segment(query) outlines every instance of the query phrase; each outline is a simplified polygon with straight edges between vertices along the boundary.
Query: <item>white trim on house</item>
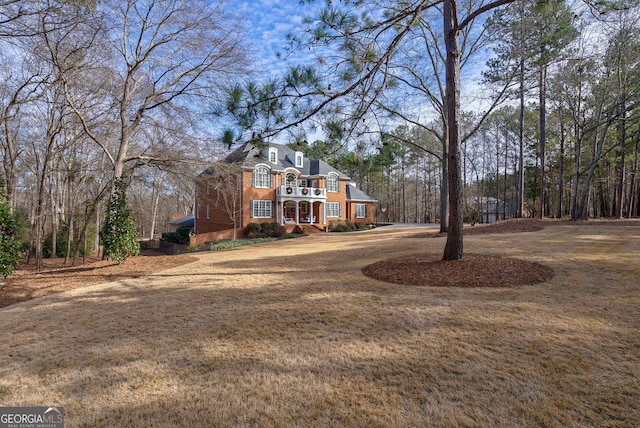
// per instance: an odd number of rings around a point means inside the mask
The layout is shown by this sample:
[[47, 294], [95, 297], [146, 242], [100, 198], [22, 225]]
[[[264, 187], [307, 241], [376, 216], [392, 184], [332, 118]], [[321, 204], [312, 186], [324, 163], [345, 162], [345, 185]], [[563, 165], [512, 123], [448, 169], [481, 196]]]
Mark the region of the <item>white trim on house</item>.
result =
[[341, 216], [342, 207], [340, 202], [327, 202], [326, 201], [325, 206], [326, 217], [337, 218]]
[[269, 150], [269, 161], [273, 164], [277, 164], [278, 162], [278, 149], [274, 147], [270, 147]]
[[251, 218], [273, 218], [273, 200], [251, 200]]
[[[253, 187], [258, 188], [272, 188], [272, 176], [271, 169], [268, 165], [260, 164], [253, 169], [252, 173], [252, 177]], [[258, 174], [258, 171], [261, 171], [261, 174]]]

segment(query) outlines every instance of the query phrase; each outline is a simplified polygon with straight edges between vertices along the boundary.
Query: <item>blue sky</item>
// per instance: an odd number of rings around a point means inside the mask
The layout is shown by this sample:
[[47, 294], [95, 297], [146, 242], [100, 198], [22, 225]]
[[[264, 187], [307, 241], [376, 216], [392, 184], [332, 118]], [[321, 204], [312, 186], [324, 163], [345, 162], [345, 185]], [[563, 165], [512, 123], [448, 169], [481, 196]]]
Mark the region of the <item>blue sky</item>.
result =
[[287, 43], [286, 35], [300, 26], [305, 16], [311, 16], [319, 5], [300, 5], [298, 0], [258, 0], [256, 1], [246, 1], [238, 2], [241, 14], [249, 23], [250, 36], [256, 55], [260, 62], [259, 66], [275, 71], [284, 65], [284, 61], [277, 59], [277, 53], [282, 52]]
[[[304, 17], [313, 17], [326, 3], [322, 0], [318, 0], [314, 3], [301, 5], [299, 0], [258, 0], [254, 1], [233, 1], [228, 4], [238, 6], [238, 11], [249, 25], [249, 39], [254, 50], [255, 59], [259, 62], [254, 66], [259, 78], [279, 75], [284, 72], [287, 64], [284, 59], [278, 58], [277, 54], [283, 52], [287, 44], [286, 35], [301, 27]], [[475, 104], [479, 101], [471, 94], [479, 94], [479, 88], [478, 81], [486, 59], [482, 57], [479, 61], [475, 61], [463, 70], [462, 99], [464, 108], [471, 108], [482, 109]], [[301, 52], [289, 63], [296, 64], [317, 60], [306, 52]], [[428, 106], [424, 106], [429, 115], [433, 114]]]

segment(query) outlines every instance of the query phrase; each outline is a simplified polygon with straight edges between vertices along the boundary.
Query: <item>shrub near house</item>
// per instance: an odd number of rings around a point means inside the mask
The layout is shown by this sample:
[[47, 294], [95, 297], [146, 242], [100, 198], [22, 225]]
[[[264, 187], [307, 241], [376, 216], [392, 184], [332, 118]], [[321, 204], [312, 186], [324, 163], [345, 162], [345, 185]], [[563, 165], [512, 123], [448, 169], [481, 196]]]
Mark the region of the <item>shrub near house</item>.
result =
[[4, 189], [0, 185], [0, 277], [5, 278], [11, 274], [17, 268], [20, 257], [20, 243], [16, 237], [17, 226], [16, 221], [11, 211], [11, 207], [7, 199]]

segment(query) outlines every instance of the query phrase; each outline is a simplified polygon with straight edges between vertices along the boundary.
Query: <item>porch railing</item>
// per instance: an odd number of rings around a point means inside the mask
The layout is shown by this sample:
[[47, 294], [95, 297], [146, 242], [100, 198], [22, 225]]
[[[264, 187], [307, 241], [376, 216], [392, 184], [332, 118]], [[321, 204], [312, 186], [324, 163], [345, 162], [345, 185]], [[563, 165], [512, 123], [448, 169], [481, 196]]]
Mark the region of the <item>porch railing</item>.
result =
[[290, 186], [281, 186], [278, 190], [278, 195], [283, 197], [287, 197], [287, 196], [300, 198], [317, 199], [326, 199], [326, 189], [321, 188]]

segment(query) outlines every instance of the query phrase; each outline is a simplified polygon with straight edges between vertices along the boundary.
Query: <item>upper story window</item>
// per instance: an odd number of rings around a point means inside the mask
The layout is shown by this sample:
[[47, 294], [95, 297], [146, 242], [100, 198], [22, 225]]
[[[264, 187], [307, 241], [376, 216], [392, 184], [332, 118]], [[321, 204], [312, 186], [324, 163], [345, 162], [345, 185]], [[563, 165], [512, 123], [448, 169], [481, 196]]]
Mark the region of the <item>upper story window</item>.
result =
[[299, 168], [303, 167], [303, 156], [302, 152], [295, 152], [295, 165], [298, 169]]
[[287, 173], [285, 179], [287, 187], [288, 186], [296, 186], [297, 178], [297, 176], [293, 173], [289, 172], [291, 173]]
[[254, 187], [263, 188], [271, 188], [271, 176], [269, 168], [259, 166], [254, 170], [253, 177], [253, 183]]
[[274, 164], [276, 164], [277, 163], [278, 151], [276, 148], [269, 148], [269, 161]]
[[337, 175], [335, 174], [329, 174], [327, 178], [327, 191], [332, 192], [339, 192], [339, 180]]

